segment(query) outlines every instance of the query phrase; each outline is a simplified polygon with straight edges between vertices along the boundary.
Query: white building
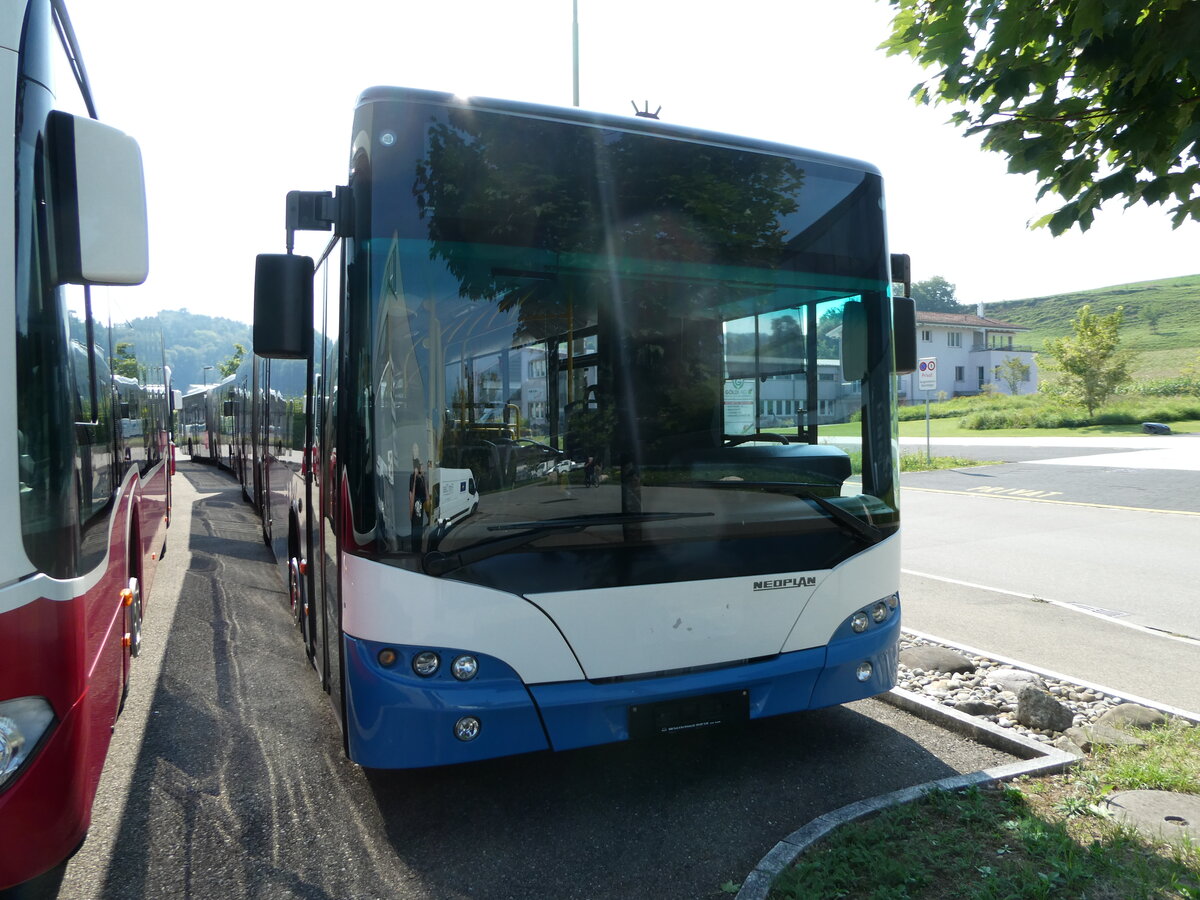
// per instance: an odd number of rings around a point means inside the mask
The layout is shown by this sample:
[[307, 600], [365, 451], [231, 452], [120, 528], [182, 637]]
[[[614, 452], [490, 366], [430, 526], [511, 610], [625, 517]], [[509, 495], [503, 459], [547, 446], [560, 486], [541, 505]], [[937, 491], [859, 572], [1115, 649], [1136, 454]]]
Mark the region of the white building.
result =
[[936, 389], [929, 392], [918, 390], [918, 373], [899, 377], [901, 404], [925, 401], [927, 392], [931, 399], [978, 395], [985, 385], [992, 385], [997, 392], [1009, 393], [1009, 386], [999, 378], [998, 369], [1007, 359], [1014, 357], [1029, 367], [1029, 375], [1018, 386], [1017, 394], [1035, 393], [1039, 385], [1036, 354], [1032, 346], [1018, 344], [1017, 340], [1031, 329], [982, 316], [982, 304], [975, 314], [916, 311], [917, 355], [919, 359], [936, 358]]

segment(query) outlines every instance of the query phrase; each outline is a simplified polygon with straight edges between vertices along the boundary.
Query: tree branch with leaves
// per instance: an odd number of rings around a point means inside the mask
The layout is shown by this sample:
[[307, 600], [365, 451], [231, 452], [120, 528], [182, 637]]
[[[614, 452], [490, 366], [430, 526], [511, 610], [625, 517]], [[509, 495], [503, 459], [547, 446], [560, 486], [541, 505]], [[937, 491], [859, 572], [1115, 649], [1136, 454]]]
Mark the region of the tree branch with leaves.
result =
[[234, 342], [234, 353], [224, 361], [218, 363], [217, 368], [223, 378], [234, 374], [238, 370], [247, 351], [245, 346], [239, 342]]
[[1029, 380], [1031, 373], [1031, 365], [1022, 361], [1019, 357], [1011, 356], [1005, 358], [996, 368], [995, 374], [998, 379], [1007, 386], [1011, 395], [1016, 397], [1020, 392], [1020, 385]]
[[984, 148], [1008, 155], [1010, 172], [1035, 174], [1040, 186], [1038, 198], [1054, 193], [1065, 201], [1060, 208], [1035, 222], [1058, 235], [1076, 225], [1086, 232], [1103, 202], [1167, 204], [1175, 227], [1190, 219], [1200, 220], [1200, 4], [1191, 0], [1035, 0], [1020, 3], [991, 0], [887, 0], [896, 9], [891, 36], [883, 45], [889, 55], [906, 54], [936, 73], [912, 91], [917, 101], [962, 105], [950, 120], [982, 138]]

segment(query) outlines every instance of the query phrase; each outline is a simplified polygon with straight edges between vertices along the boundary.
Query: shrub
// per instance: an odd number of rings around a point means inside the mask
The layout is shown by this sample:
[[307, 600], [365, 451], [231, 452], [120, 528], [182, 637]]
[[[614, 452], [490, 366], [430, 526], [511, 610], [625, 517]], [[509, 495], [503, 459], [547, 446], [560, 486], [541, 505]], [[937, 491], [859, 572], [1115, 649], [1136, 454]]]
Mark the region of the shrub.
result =
[[993, 407], [979, 408], [963, 417], [962, 426], [967, 429], [988, 430], [1007, 428], [1078, 428], [1090, 425], [1135, 425], [1146, 421], [1165, 422], [1200, 419], [1200, 399], [1188, 397], [1156, 398], [1145, 400], [1130, 398], [1118, 403], [1110, 403], [1090, 417], [1084, 409], [1064, 405], [1043, 396], [1035, 404], [1014, 404], [1007, 407]]

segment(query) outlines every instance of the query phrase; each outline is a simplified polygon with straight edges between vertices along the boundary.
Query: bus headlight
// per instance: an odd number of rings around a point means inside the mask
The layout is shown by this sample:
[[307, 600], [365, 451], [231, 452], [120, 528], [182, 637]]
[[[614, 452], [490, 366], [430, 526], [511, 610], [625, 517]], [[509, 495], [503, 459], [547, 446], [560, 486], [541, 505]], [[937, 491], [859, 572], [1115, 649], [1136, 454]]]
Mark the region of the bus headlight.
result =
[[479, 719], [471, 716], [467, 716], [460, 719], [455, 723], [454, 730], [455, 737], [459, 740], [465, 742], [470, 742], [477, 738], [481, 729], [481, 723]]
[[856, 677], [859, 682], [866, 682], [871, 678], [873, 671], [873, 667], [870, 661], [864, 661], [857, 666], [855, 673]]
[[883, 601], [879, 601], [872, 609], [872, 618], [876, 623], [880, 623], [884, 622], [888, 615], [889, 611], [887, 603]]
[[451, 669], [453, 676], [460, 681], [468, 681], [474, 678], [478, 671], [478, 663], [475, 657], [468, 655], [458, 656], [453, 662]]
[[432, 651], [423, 651], [415, 656], [413, 660], [412, 667], [415, 673], [422, 677], [431, 677], [436, 673], [440, 665], [440, 660], [437, 654]]
[[0, 786], [4, 785], [13, 774], [20, 769], [54, 720], [54, 714], [47, 700], [41, 697], [26, 697], [0, 703]]
[[870, 623], [866, 612], [859, 611], [852, 616], [851, 623], [851, 628], [856, 633], [861, 633], [865, 631]]

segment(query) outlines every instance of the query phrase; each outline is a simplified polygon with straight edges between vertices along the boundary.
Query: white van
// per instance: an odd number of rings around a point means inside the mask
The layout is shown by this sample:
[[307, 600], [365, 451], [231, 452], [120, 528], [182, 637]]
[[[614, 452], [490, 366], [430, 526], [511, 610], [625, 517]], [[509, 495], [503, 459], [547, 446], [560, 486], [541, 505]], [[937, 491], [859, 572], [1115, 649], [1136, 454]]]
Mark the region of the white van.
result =
[[479, 504], [479, 496], [472, 470], [440, 467], [433, 470], [434, 476], [430, 479], [432, 486], [432, 509], [430, 525], [439, 535], [443, 535], [456, 524], [474, 513]]

